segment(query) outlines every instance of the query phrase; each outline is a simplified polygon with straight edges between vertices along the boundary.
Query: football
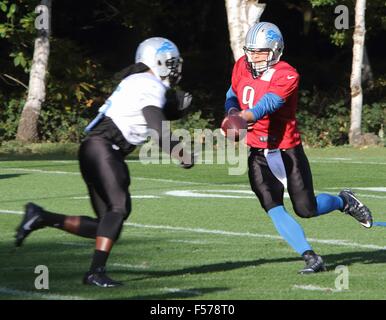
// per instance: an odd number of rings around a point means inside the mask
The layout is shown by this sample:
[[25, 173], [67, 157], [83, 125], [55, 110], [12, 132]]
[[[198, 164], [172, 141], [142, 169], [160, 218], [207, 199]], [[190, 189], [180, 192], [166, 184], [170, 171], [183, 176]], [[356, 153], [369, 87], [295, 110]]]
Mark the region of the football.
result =
[[[232, 140], [237, 141], [241, 140], [245, 137], [248, 126], [247, 121], [245, 120], [241, 117], [237, 115], [230, 115], [226, 117], [225, 117], [221, 124], [221, 132], [228, 138]], [[242, 132], [241, 130], [246, 130]]]

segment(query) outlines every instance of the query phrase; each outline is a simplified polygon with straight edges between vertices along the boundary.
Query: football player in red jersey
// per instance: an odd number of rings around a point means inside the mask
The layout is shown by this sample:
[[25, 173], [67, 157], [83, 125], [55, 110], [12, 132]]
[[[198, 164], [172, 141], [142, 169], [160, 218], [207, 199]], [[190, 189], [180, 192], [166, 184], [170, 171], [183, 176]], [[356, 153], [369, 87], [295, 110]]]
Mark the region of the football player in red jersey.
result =
[[301, 138], [297, 125], [296, 116], [298, 97], [299, 75], [294, 67], [280, 60], [284, 47], [284, 43], [282, 35], [278, 27], [272, 23], [260, 22], [251, 27], [246, 36], [244, 50], [246, 54], [235, 63], [232, 75], [232, 83], [226, 95], [225, 109], [228, 114], [238, 114], [249, 122], [247, 137], [247, 143], [250, 148], [250, 155], [248, 160], [250, 184], [261, 205], [271, 218], [278, 232], [296, 252], [303, 256], [306, 266], [299, 273], [312, 273], [326, 270], [322, 258], [313, 251], [305, 236], [303, 229], [288, 213], [283, 204], [284, 188], [287, 188], [295, 213], [302, 218], [310, 218], [329, 213], [335, 210], [339, 210], [352, 216], [368, 229], [372, 226], [372, 218], [370, 210], [359, 201], [349, 189], [343, 190], [337, 196], [326, 194], [320, 194], [315, 197], [311, 172], [308, 160], [303, 150]]

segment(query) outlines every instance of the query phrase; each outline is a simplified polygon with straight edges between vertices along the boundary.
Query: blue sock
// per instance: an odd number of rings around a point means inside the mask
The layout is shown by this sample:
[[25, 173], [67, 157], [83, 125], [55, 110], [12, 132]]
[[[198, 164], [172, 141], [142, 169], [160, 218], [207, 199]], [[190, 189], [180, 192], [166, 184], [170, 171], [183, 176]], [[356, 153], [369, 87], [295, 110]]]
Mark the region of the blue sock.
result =
[[321, 215], [329, 213], [335, 210], [341, 210], [343, 207], [343, 200], [341, 197], [328, 194], [320, 194], [316, 196], [317, 206], [317, 215]]
[[283, 206], [279, 206], [269, 210], [268, 213], [274, 224], [277, 231], [297, 253], [302, 254], [306, 251], [312, 249], [307, 241], [303, 230], [299, 223], [291, 216], [288, 214]]

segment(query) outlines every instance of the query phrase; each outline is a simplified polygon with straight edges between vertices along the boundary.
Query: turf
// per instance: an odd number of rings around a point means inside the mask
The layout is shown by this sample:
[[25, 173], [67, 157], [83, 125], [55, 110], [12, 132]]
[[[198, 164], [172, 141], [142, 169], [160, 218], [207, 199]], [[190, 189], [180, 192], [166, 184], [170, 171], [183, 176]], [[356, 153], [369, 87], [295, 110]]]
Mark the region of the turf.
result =
[[[14, 230], [20, 220], [24, 204], [31, 200], [51, 211], [77, 215], [93, 215], [85, 186], [79, 173], [77, 161], [27, 160], [0, 161], [0, 299], [219, 299], [223, 300], [234, 299], [385, 299], [386, 264], [386, 228], [378, 227], [367, 230], [350, 217], [338, 212], [312, 219], [299, 220], [315, 250], [323, 256], [329, 271], [325, 273], [303, 276], [296, 273], [303, 265], [303, 260], [282, 241], [250, 190], [247, 175], [229, 176], [227, 165], [197, 165], [191, 170], [184, 170], [172, 165], [146, 165], [133, 161], [128, 162], [132, 179], [133, 210], [113, 251], [108, 266], [110, 276], [125, 283], [121, 288], [106, 290], [88, 287], [81, 285], [82, 274], [88, 269], [93, 248], [93, 241], [72, 236], [55, 229], [43, 229], [32, 234], [20, 249], [13, 246]], [[372, 210], [376, 221], [386, 221], [386, 148], [363, 149], [331, 148], [332, 149], [307, 150], [313, 171], [316, 192], [337, 193], [341, 188], [351, 187]], [[49, 290], [36, 290], [33, 283], [38, 275], [33, 272], [37, 265], [46, 265], [49, 269]], [[334, 272], [337, 265], [347, 266], [349, 271], [349, 289], [338, 291], [334, 288], [338, 274]], [[286, 207], [292, 212], [291, 203], [286, 198]], [[384, 188], [377, 191], [365, 189], [371, 187]], [[198, 197], [186, 196], [193, 193]]]

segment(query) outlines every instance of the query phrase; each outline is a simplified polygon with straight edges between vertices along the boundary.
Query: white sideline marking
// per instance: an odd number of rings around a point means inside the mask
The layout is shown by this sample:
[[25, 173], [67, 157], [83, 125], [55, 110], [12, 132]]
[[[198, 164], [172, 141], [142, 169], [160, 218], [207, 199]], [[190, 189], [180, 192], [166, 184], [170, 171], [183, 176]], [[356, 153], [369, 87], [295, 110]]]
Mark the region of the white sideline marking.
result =
[[184, 181], [169, 179], [152, 178], [140, 177], [133, 177], [133, 179], [139, 180], [156, 181], [160, 182], [175, 183], [179, 183], [189, 185], [204, 185], [207, 183], [203, 182], [205, 183], [196, 182]]
[[[351, 189], [356, 190], [372, 191], [377, 192], [386, 192], [386, 187], [351, 187]], [[326, 189], [335, 190], [340, 189], [342, 188], [331, 187]]]
[[[256, 199], [256, 197], [252, 191], [248, 190], [228, 190], [225, 189], [221, 190], [173, 190], [165, 192], [166, 195], [178, 197], [182, 197], [203, 198], [221, 198], [244, 199]], [[236, 193], [247, 194], [246, 196], [242, 196], [230, 195], [218, 194], [221, 193]], [[289, 198], [288, 193], [284, 193], [284, 198]], [[213, 193], [218, 192], [220, 193]]]
[[[205, 191], [207, 190], [172, 190], [173, 191], [169, 191], [165, 192], [166, 195], [178, 197], [182, 197], [203, 198], [223, 198], [250, 199], [254, 199], [257, 197], [253, 196], [238, 196], [232, 195], [216, 194], [210, 193], [212, 194], [202, 193], [202, 191], [206, 192]], [[226, 190], [223, 191], [226, 192]]]
[[[157, 199], [162, 197], [151, 195], [131, 195], [131, 198], [146, 199]], [[81, 196], [79, 197], [71, 197], [71, 199], [78, 200], [85, 200], [89, 199], [89, 196]]]
[[65, 241], [67, 242], [59, 242], [58, 244], [66, 245], [70, 246], [83, 247], [89, 247], [94, 245], [91, 243], [69, 242]]
[[7, 288], [5, 287], [0, 287], [0, 294], [4, 294], [8, 295], [24, 297], [36, 298], [52, 300], [89, 300], [83, 297], [75, 296], [60, 295], [54, 294], [46, 294], [38, 292], [26, 291], [19, 290]]
[[386, 187], [359, 187], [361, 188], [356, 188], [354, 189], [361, 190], [369, 191], [380, 192], [386, 192]]
[[[280, 236], [266, 234], [262, 234], [246, 232], [236, 232], [219, 230], [198, 228], [194, 228], [178, 227], [163, 225], [147, 225], [135, 223], [126, 223], [123, 225], [140, 228], [159, 229], [177, 231], [181, 231], [198, 233], [213, 234], [217, 234], [227, 236], [251, 237], [258, 238], [264, 238], [277, 240], [284, 241]], [[351, 242], [348, 240], [319, 239], [311, 238], [307, 238], [311, 242], [340, 246], [359, 248], [379, 250], [386, 250], [386, 247], [376, 245], [368, 244], [362, 244]]]
[[0, 210], [0, 213], [3, 214], [15, 214], [20, 215], [25, 213], [21, 211], [5, 210]]
[[177, 288], [163, 288], [162, 291], [173, 293], [183, 293], [196, 295], [200, 295], [202, 293], [196, 290], [183, 289]]
[[311, 285], [295, 285], [294, 284], [293, 289], [298, 289], [312, 291], [319, 291], [336, 293], [339, 292], [344, 292], [348, 290], [341, 290], [332, 288], [328, 288]]
[[[139, 177], [131, 177], [131, 179], [136, 180], [154, 181], [159, 182], [172, 183], [190, 185], [214, 186], [228, 186], [249, 187], [249, 184], [219, 184], [204, 182], [195, 182], [178, 180], [168, 179], [155, 178]], [[9, 171], [29, 172], [34, 173], [53, 174], [66, 175], [64, 174], [75, 175], [80, 175], [80, 172], [53, 171], [38, 169], [11, 168], [1, 168], [0, 166], [0, 170]]]
[[72, 163], [76, 163], [79, 161], [75, 160], [52, 160], [48, 162], [59, 163], [67, 164]]
[[207, 241], [197, 240], [168, 240], [168, 242], [178, 243], [182, 243], [197, 244], [208, 244], [208, 242]]
[[60, 174], [67, 175], [65, 174], [72, 175], [80, 175], [80, 172], [76, 172], [60, 171], [53, 171], [38, 169], [34, 169], [16, 168], [0, 168], [0, 170], [9, 171], [29, 172], [35, 173], [54, 174]]
[[372, 195], [357, 193], [355, 194], [359, 197], [369, 198], [382, 199], [386, 199], [386, 196], [376, 195]]
[[248, 187], [249, 189], [250, 185], [248, 183], [242, 184], [225, 184], [217, 183], [199, 182], [195, 182], [178, 180], [168, 179], [153, 178], [139, 177], [134, 177], [131, 179], [138, 180], [143, 180], [160, 182], [173, 183], [189, 185], [208, 186], [219, 186], [232, 187], [230, 186], [239, 187]]
[[147, 269], [150, 267], [147, 265], [137, 265], [127, 264], [113, 263], [112, 266], [117, 267], [125, 268], [130, 269]]
[[[191, 232], [195, 233], [216, 234], [228, 236], [252, 237], [257, 238], [265, 238], [277, 240], [283, 240], [280, 236], [265, 234], [254, 233], [246, 232], [237, 232], [218, 230], [211, 229], [195, 228], [177, 227], [165, 225], [149, 225], [134, 223], [126, 223], [123, 225], [140, 228], [157, 229]], [[321, 239], [310, 238], [306, 239], [311, 242], [325, 244], [348, 247], [379, 250], [386, 250], [386, 247], [377, 245], [369, 244], [362, 244], [354, 242], [350, 242], [349, 240]], [[0, 214], [24, 214], [20, 211], [0, 210]]]
[[320, 160], [309, 158], [311, 163], [329, 163], [327, 164], [335, 163], [354, 164], [361, 164], [380, 165], [386, 165], [386, 162], [365, 161], [356, 161], [346, 160], [342, 161], [342, 160], [337, 161], [335, 160], [328, 160], [328, 158], [325, 159], [327, 160]]
[[[132, 177], [133, 180], [140, 180], [161, 182], [170, 183], [182, 184], [189, 185], [210, 186], [214, 186], [237, 187], [243, 187], [248, 188], [250, 187], [248, 183], [242, 184], [220, 184], [204, 182], [197, 182], [185, 181], [169, 179], [153, 178], [141, 177]], [[34, 172], [38, 173], [51, 174], [58, 174], [63, 175], [67, 174], [72, 175], [80, 175], [80, 172], [53, 171], [37, 169], [12, 168], [1, 168], [0, 166], [0, 170], [11, 171]], [[385, 192], [385, 187], [371, 187], [367, 188], [351, 188], [354, 189], [381, 192]], [[370, 198], [376, 198], [383, 199], [383, 196], [370, 195], [366, 194], [362, 194], [359, 196]], [[326, 188], [332, 190], [339, 190], [343, 188], [338, 188]], [[319, 192], [316, 189], [315, 192]], [[287, 197], [287, 195], [284, 196]]]
[[320, 158], [316, 157], [313, 159], [318, 160], [324, 160], [329, 161], [327, 160], [343, 161], [352, 161], [352, 158], [338, 157], [330, 157], [324, 158], [326, 157]]
[[[386, 165], [386, 162], [368, 161], [353, 160], [352, 158], [338, 157], [316, 157], [308, 156], [310, 162], [321, 163], [343, 163], [364, 164]], [[79, 161], [77, 160], [43, 160], [44, 163], [76, 163]], [[137, 159], [139, 160], [125, 160], [125, 162], [130, 163], [141, 163], [141, 160]], [[1, 162], [15, 162], [15, 160], [5, 160]], [[151, 160], [158, 160], [160, 159], [155, 158]], [[31, 160], [33, 161], [37, 161], [42, 162], [39, 160]], [[203, 162], [206, 164], [207, 160]]]

